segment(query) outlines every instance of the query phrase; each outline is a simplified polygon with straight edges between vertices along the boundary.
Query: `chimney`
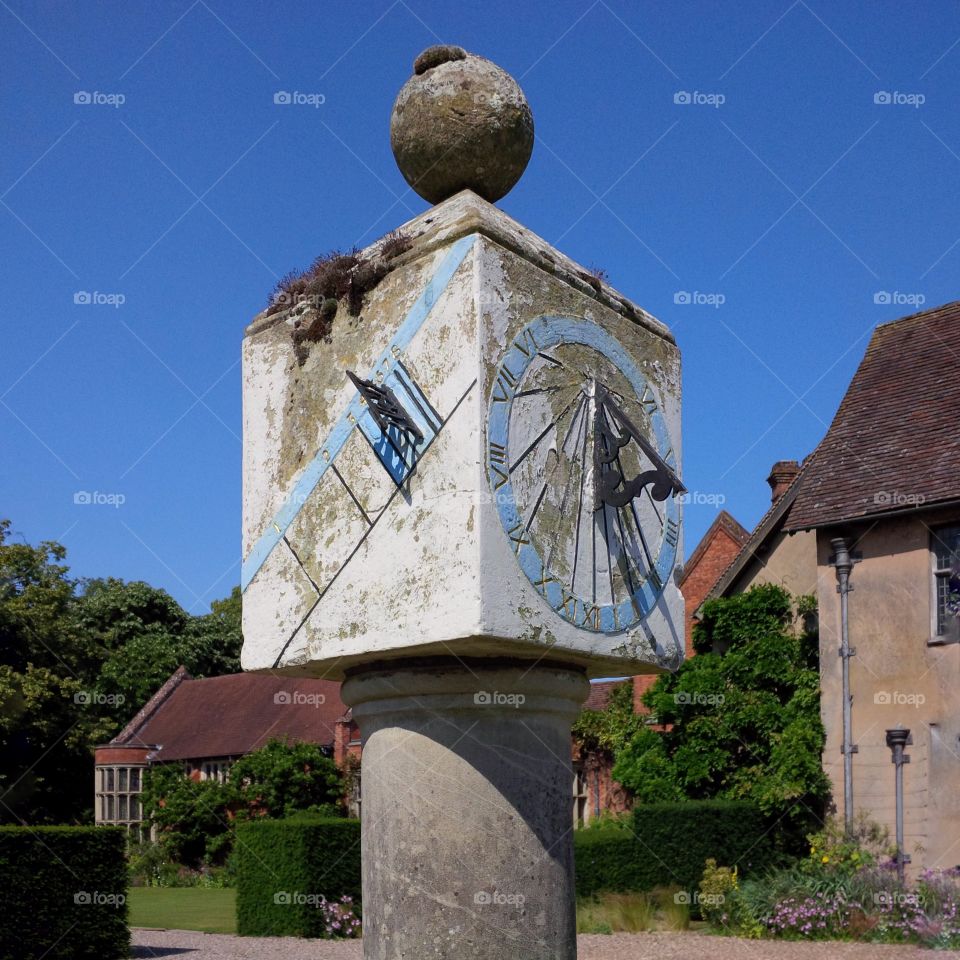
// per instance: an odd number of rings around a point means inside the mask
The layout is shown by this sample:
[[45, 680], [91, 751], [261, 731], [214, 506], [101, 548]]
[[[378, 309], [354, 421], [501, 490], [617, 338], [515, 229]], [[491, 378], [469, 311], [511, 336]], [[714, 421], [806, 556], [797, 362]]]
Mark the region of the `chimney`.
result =
[[798, 474], [800, 470], [800, 463], [795, 460], [782, 460], [773, 464], [767, 481], [771, 488], [771, 503], [775, 504], [779, 500]]

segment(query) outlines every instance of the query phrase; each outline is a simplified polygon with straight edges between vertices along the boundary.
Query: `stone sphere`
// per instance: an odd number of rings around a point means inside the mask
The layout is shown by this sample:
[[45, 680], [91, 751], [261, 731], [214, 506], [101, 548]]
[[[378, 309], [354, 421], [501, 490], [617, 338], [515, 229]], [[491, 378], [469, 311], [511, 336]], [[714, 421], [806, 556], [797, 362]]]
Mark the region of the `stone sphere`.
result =
[[391, 143], [396, 162], [405, 179], [420, 196], [432, 203], [439, 203], [463, 189], [470, 189], [491, 203], [501, 198], [517, 183], [529, 160], [534, 142], [533, 116], [524, 94], [513, 77], [492, 62], [455, 46], [434, 46], [424, 51], [414, 63], [414, 73], [397, 95], [391, 118]]

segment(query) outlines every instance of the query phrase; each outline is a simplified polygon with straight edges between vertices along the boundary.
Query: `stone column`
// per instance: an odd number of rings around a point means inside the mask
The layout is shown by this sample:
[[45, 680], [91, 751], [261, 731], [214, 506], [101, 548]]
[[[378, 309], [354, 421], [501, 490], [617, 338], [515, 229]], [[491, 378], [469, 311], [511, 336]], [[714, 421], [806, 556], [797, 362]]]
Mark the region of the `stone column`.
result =
[[341, 691], [363, 733], [362, 804], [364, 956], [368, 960], [480, 958], [490, 960], [574, 960], [576, 954], [572, 827], [572, 778], [570, 728], [590, 687], [581, 669], [548, 662], [461, 659], [452, 657], [368, 664], [350, 673]]

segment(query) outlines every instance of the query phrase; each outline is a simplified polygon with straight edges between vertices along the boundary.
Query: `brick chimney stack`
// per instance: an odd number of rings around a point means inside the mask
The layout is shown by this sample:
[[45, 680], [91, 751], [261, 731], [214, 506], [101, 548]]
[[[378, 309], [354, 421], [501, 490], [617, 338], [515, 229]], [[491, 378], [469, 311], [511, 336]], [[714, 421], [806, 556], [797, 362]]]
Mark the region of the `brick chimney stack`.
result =
[[800, 470], [800, 463], [795, 460], [783, 460], [773, 464], [767, 481], [771, 488], [771, 503], [775, 503], [779, 500], [798, 474]]

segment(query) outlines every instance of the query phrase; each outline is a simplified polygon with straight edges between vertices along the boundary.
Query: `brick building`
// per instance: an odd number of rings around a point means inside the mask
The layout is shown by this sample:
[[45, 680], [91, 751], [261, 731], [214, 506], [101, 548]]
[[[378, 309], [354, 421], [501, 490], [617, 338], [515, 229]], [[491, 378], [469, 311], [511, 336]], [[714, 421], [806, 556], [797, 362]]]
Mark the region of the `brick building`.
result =
[[[196, 680], [181, 666], [115, 738], [95, 750], [95, 820], [141, 831], [142, 815], [140, 801], [145, 769], [157, 763], [181, 763], [185, 774], [197, 780], [225, 780], [233, 761], [275, 739], [319, 743], [341, 770], [350, 770], [348, 805], [352, 814], [359, 817], [361, 806], [359, 767], [361, 744], [359, 729], [340, 697], [340, 683], [267, 674], [245, 673]], [[582, 825], [604, 811], [627, 810], [628, 797], [611, 778], [609, 756], [582, 752], [572, 744], [573, 774], [572, 797], [574, 822]], [[627, 680], [594, 682], [584, 709], [604, 710], [614, 688]]]
[[267, 674], [236, 674], [196, 680], [181, 666], [113, 740], [95, 749], [95, 822], [114, 823], [139, 831], [142, 820], [140, 799], [145, 769], [156, 763], [179, 763], [187, 775], [198, 780], [225, 779], [234, 760], [266, 744], [271, 739], [319, 743], [341, 768], [352, 754], [359, 754], [359, 735], [340, 697], [340, 683], [324, 680], [299, 679]]

